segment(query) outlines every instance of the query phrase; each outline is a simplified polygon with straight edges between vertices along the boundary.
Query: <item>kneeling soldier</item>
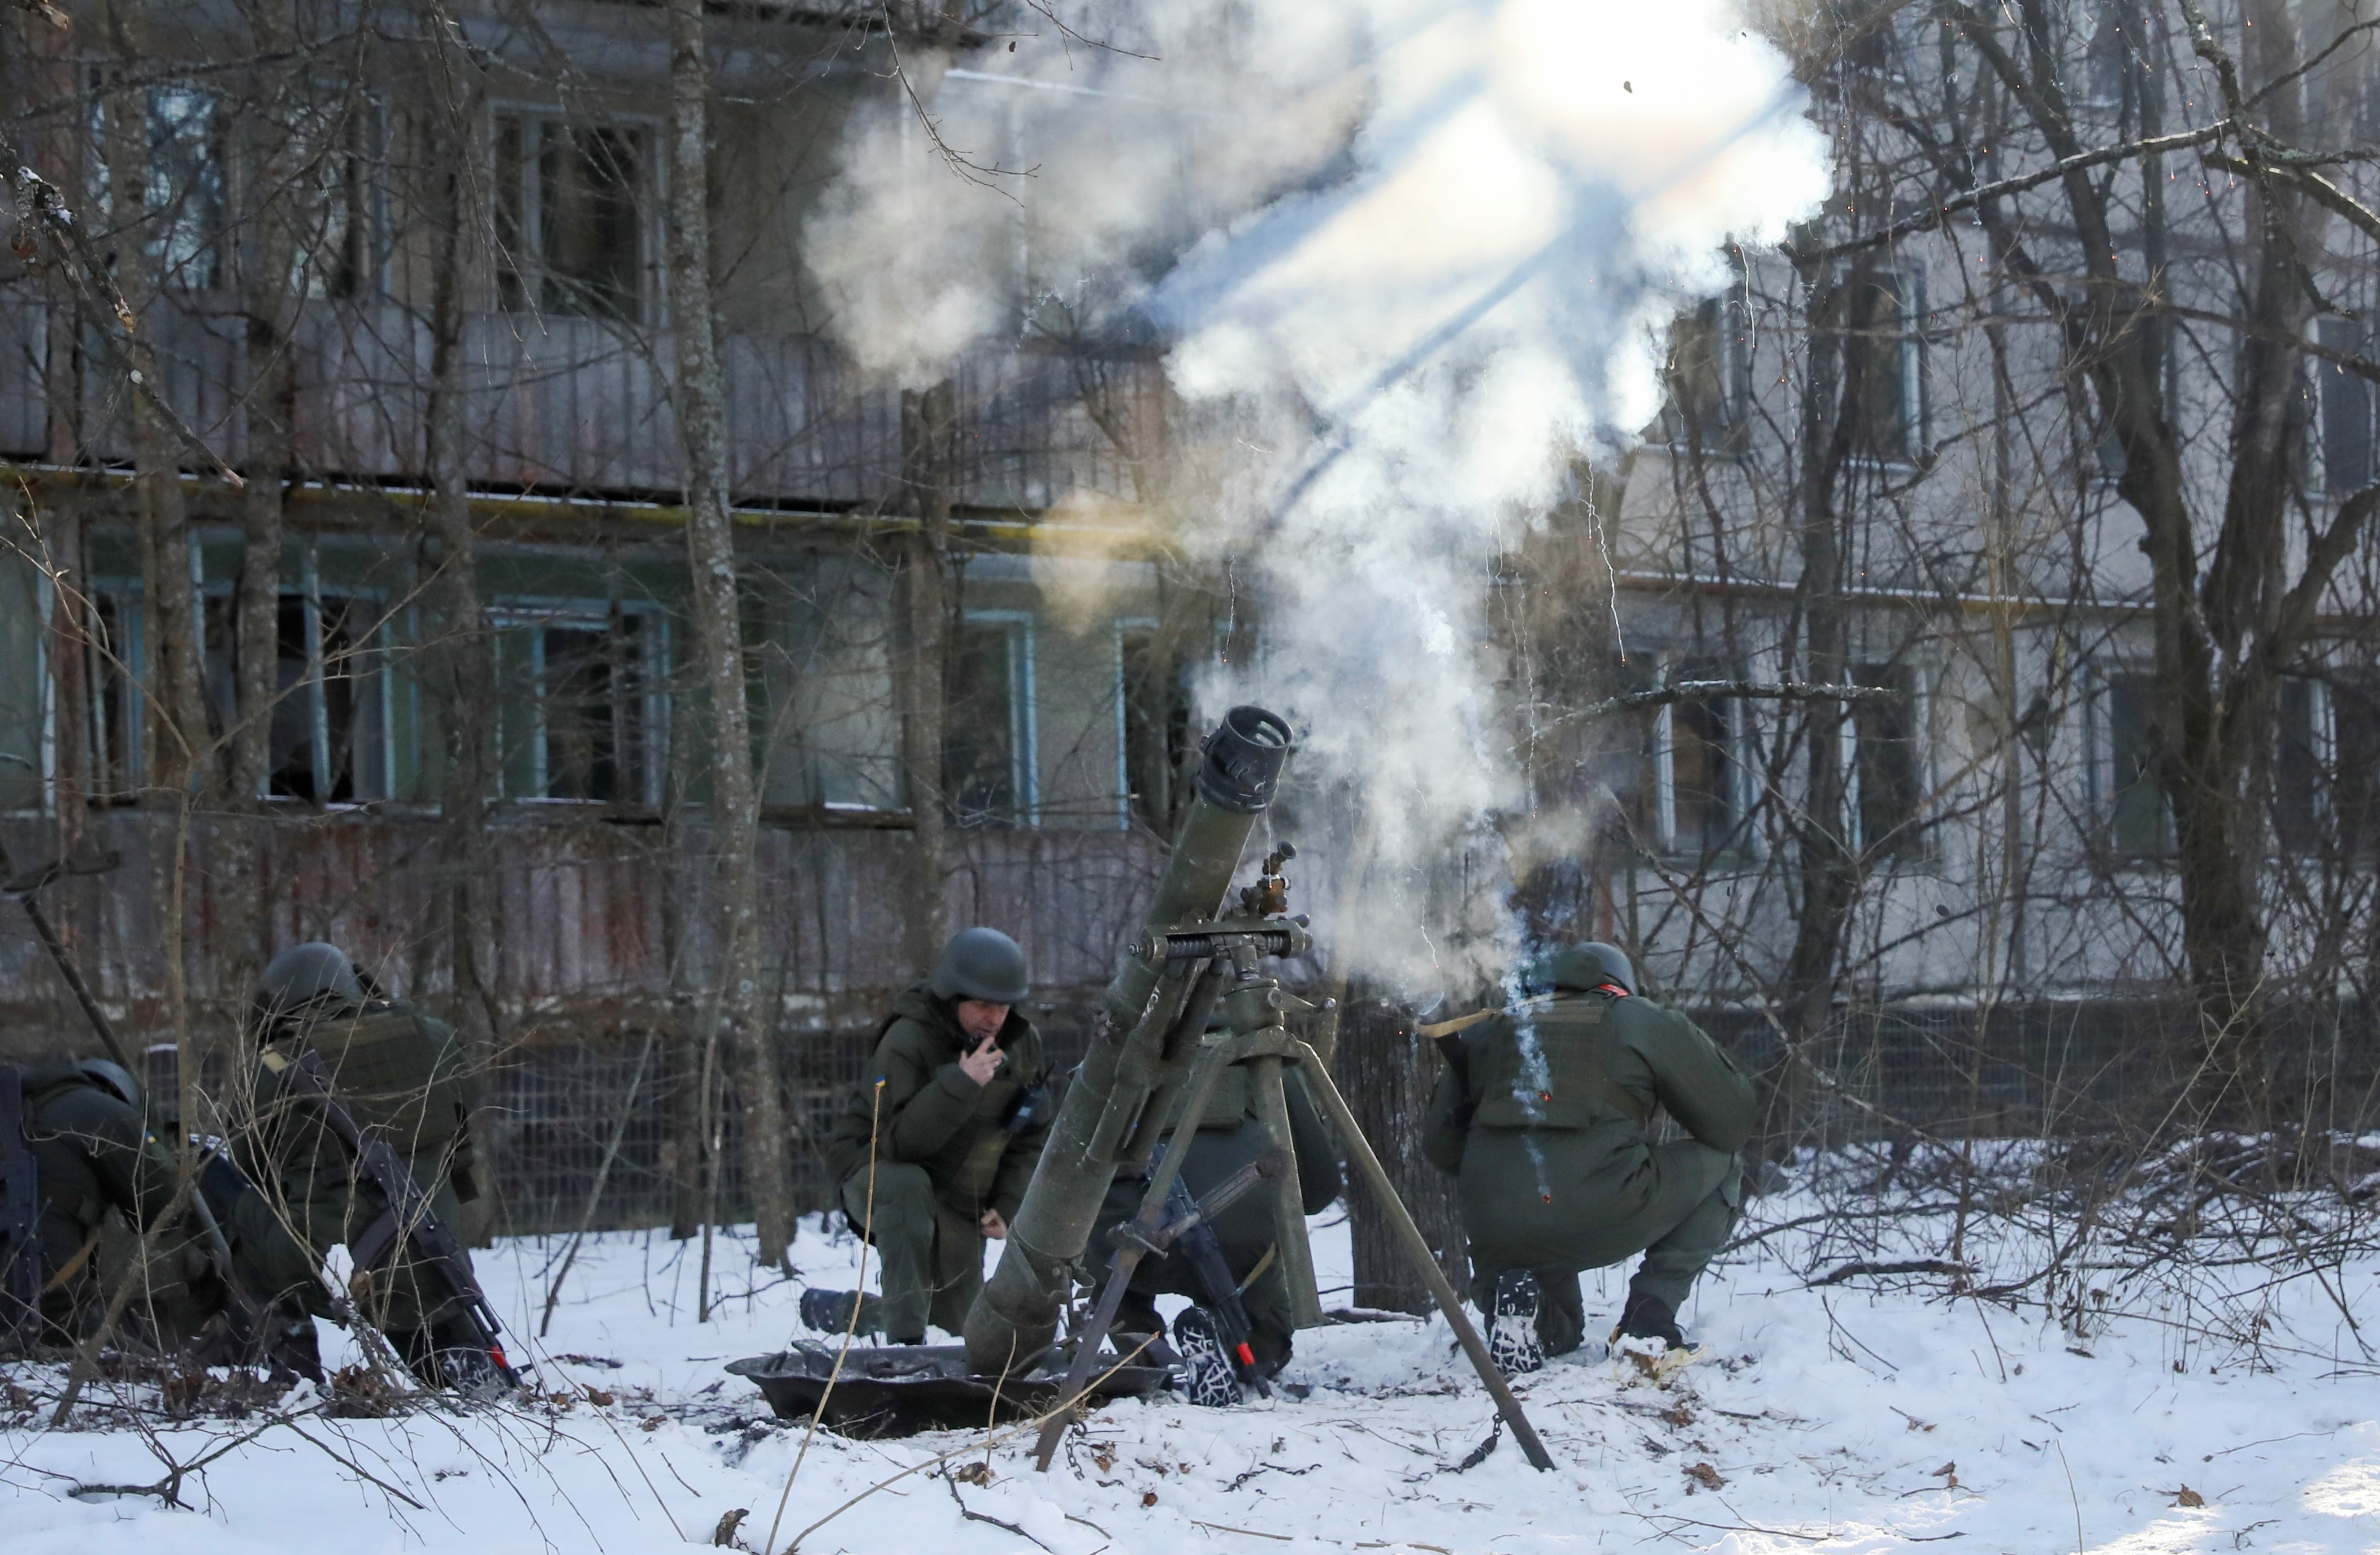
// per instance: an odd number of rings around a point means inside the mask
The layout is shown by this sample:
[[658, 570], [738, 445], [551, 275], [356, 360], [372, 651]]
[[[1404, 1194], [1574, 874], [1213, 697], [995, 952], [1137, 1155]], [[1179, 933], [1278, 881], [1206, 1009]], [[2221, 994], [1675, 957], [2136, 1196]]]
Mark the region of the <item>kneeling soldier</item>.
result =
[[[309, 1050], [319, 1053], [332, 1090], [366, 1136], [384, 1143], [427, 1198], [430, 1211], [450, 1233], [460, 1226], [460, 1205], [477, 1197], [470, 1119], [481, 1103], [481, 1088], [452, 1028], [406, 1002], [387, 1001], [367, 989], [343, 951], [317, 941], [290, 947], [270, 961], [253, 990], [252, 1009], [259, 1056], [250, 1107], [237, 1141], [249, 1175], [304, 1237], [316, 1266], [333, 1243], [355, 1247], [391, 1209], [387, 1194], [370, 1179], [291, 1072]], [[491, 1355], [470, 1328], [469, 1308], [477, 1294], [466, 1252], [453, 1279], [431, 1270], [403, 1225], [388, 1255], [353, 1278], [357, 1306], [425, 1385], [477, 1386], [489, 1374]], [[289, 1292], [318, 1316], [335, 1316], [318, 1281]]]
[[[1164, 1330], [1154, 1297], [1166, 1294], [1189, 1295], [1194, 1302], [1175, 1318], [1172, 1338], [1185, 1365], [1185, 1394], [1191, 1403], [1225, 1406], [1239, 1402], [1235, 1371], [1221, 1339], [1214, 1306], [1220, 1294], [1201, 1280], [1191, 1249], [1179, 1244], [1160, 1257], [1142, 1258], [1135, 1270], [1113, 1324], [1119, 1353], [1133, 1352], [1138, 1335], [1154, 1335]], [[1254, 1375], [1269, 1380], [1293, 1355], [1293, 1307], [1290, 1290], [1274, 1249], [1275, 1218], [1264, 1194], [1251, 1194], [1228, 1206], [1209, 1222], [1228, 1281], [1247, 1288], [1238, 1297], [1246, 1318]], [[1188, 1199], [1195, 1200], [1258, 1159], [1270, 1146], [1259, 1115], [1250, 1068], [1244, 1063], [1225, 1068], [1192, 1137], [1179, 1177]], [[1282, 1090], [1305, 1214], [1318, 1215], [1336, 1199], [1344, 1184], [1332, 1136], [1314, 1108], [1299, 1066], [1289, 1065], [1281, 1073]], [[1148, 1172], [1119, 1172], [1108, 1192], [1090, 1242], [1090, 1268], [1100, 1270], [1099, 1257], [1112, 1245], [1111, 1231], [1136, 1216], [1147, 1190]], [[1171, 1151], [1179, 1134], [1168, 1133], [1162, 1148]]]
[[1015, 942], [994, 929], [965, 929], [949, 942], [927, 979], [902, 991], [880, 1031], [871, 1063], [833, 1126], [827, 1153], [849, 1221], [876, 1246], [881, 1265], [882, 1297], [812, 1289], [800, 1299], [803, 1319], [814, 1330], [842, 1331], [856, 1326], [896, 1343], [923, 1343], [929, 1321], [951, 1333], [960, 1330], [981, 1284], [985, 1240], [1004, 1238], [1038, 1162], [1052, 1117], [1039, 1035], [1016, 1007], [1028, 994], [1026, 957]]
[[[0, 1332], [46, 1344], [82, 1339], [108, 1303], [110, 1281], [94, 1278], [98, 1260], [126, 1252], [106, 1235], [108, 1213], [118, 1212], [134, 1232], [146, 1233], [176, 1206], [178, 1166], [171, 1150], [148, 1133], [137, 1083], [122, 1066], [104, 1059], [0, 1071]], [[164, 1233], [141, 1291], [157, 1344], [190, 1353], [207, 1364], [244, 1365], [261, 1359], [320, 1380], [312, 1325], [301, 1307], [251, 1299], [310, 1281], [314, 1265], [264, 1201], [223, 1159], [212, 1158], [202, 1165], [199, 1187], [232, 1256], [226, 1270], [195, 1210], [187, 1206]]]
[[[1429, 1160], [1459, 1179], [1459, 1207], [1471, 1247], [1474, 1299], [1492, 1318], [1489, 1350], [1507, 1372], [1530, 1371], [1583, 1342], [1585, 1320], [1577, 1273], [1645, 1253], [1614, 1336], [1685, 1343], [1675, 1319], [1693, 1282], [1724, 1243], [1741, 1201], [1741, 1150], [1755, 1121], [1755, 1089], [1707, 1036], [1683, 1015], [1633, 996], [1633, 969], [1617, 948], [1591, 942], [1559, 953], [1548, 968], [1554, 990], [1438, 1039], [1449, 1062], [1431, 1100], [1422, 1145]], [[1658, 1104], [1693, 1137], [1656, 1146], [1647, 1142], [1644, 1126]]]

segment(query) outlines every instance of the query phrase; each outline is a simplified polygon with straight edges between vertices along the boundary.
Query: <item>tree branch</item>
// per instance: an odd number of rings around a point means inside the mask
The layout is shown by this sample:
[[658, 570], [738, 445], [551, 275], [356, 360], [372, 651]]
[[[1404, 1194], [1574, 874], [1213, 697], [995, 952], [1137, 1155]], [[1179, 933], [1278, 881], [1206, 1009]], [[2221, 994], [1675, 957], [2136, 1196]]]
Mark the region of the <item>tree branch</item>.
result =
[[1797, 261], [1823, 261], [1896, 242], [1907, 237], [1945, 225], [1952, 214], [1985, 202], [2016, 194], [2061, 178], [2074, 172], [2131, 158], [2188, 149], [2216, 140], [2231, 129], [2231, 120], [2224, 119], [2191, 130], [2107, 147], [2065, 158], [2043, 169], [1975, 187], [1879, 231], [1845, 240], [1822, 249], [1792, 254]]

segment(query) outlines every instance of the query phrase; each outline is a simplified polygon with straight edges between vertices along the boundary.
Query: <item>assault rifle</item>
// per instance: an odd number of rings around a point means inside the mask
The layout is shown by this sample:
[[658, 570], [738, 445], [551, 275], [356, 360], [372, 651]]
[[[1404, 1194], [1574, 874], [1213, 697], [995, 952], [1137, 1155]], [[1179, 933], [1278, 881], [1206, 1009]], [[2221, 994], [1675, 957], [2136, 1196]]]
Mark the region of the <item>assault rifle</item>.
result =
[[[1262, 1397], [1270, 1398], [1270, 1391], [1258, 1368], [1250, 1342], [1253, 1330], [1241, 1294], [1241, 1286], [1233, 1278], [1209, 1219], [1220, 1207], [1202, 1207], [1194, 1201], [1184, 1182], [1177, 1175], [1168, 1191], [1167, 1211], [1170, 1226], [1180, 1227], [1173, 1237], [1196, 1276], [1222, 1344], [1241, 1379], [1252, 1385]], [[1293, 1171], [1294, 1163], [1277, 1163]]]
[[348, 1151], [359, 1174], [370, 1180], [381, 1194], [386, 1208], [349, 1246], [354, 1269], [360, 1273], [375, 1269], [403, 1246], [410, 1246], [418, 1267], [445, 1300], [461, 1303], [460, 1321], [472, 1338], [471, 1359], [454, 1368], [448, 1379], [458, 1386], [469, 1386], [482, 1359], [507, 1386], [518, 1386], [520, 1375], [508, 1362], [501, 1342], [501, 1328], [472, 1270], [467, 1249], [436, 1212], [431, 1200], [385, 1140], [366, 1135], [335, 1091], [320, 1053], [310, 1049], [294, 1059], [269, 1047], [260, 1056], [266, 1068], [310, 1103], [315, 1112]]

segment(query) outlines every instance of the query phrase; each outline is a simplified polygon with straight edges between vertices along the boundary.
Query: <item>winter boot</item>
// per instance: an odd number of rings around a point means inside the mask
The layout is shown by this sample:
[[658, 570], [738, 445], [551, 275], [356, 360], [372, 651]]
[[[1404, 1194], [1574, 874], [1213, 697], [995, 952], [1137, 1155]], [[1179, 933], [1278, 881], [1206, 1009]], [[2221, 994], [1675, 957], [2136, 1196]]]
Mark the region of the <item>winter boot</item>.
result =
[[861, 1293], [854, 1291], [836, 1291], [806, 1287], [799, 1299], [798, 1311], [803, 1323], [812, 1330], [838, 1334], [851, 1330], [861, 1299]]
[[1205, 1407], [1229, 1407], [1241, 1403], [1239, 1383], [1210, 1314], [1194, 1304], [1177, 1316], [1172, 1325], [1172, 1345], [1182, 1357], [1184, 1395], [1189, 1403]]
[[1541, 1371], [1545, 1364], [1543, 1343], [1536, 1326], [1541, 1305], [1541, 1290], [1534, 1273], [1526, 1270], [1509, 1270], [1498, 1275], [1488, 1342], [1489, 1358], [1507, 1378]]
[[1624, 1339], [1660, 1340], [1672, 1351], [1685, 1351], [1686, 1340], [1676, 1321], [1673, 1310], [1657, 1298], [1633, 1291], [1611, 1337], [1614, 1346]]

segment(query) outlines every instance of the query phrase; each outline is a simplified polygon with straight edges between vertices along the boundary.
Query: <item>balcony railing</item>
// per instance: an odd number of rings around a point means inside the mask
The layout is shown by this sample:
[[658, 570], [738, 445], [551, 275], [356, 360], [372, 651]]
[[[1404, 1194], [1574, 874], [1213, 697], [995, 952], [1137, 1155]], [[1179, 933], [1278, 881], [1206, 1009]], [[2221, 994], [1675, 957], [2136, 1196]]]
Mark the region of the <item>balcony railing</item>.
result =
[[[681, 490], [681, 456], [667, 387], [676, 356], [672, 334], [588, 320], [498, 313], [473, 315], [464, 331], [467, 478], [476, 488], [562, 495], [664, 496]], [[1164, 424], [1161, 374], [1148, 359], [1103, 360], [1094, 375], [1062, 354], [994, 344], [965, 355], [953, 372], [958, 416], [951, 494], [961, 506], [1036, 512], [1073, 493], [1133, 495], [1128, 458], [1099, 423], [1102, 419], [1150, 454]], [[732, 480], [738, 502], [904, 510], [899, 392], [859, 376], [831, 342], [810, 334], [741, 333], [725, 340]], [[298, 461], [308, 475], [370, 482], [422, 480], [432, 342], [426, 319], [395, 304], [309, 302], [295, 332]], [[93, 341], [80, 354], [81, 369], [54, 358], [53, 303], [16, 286], [0, 288], [0, 455], [118, 463], [130, 459], [123, 391]], [[229, 463], [243, 465], [247, 449], [245, 317], [197, 298], [153, 309], [146, 322], [169, 401]], [[72, 428], [73, 449], [52, 448], [54, 421]], [[1086, 409], [1084, 383], [1101, 383], [1098, 419]]]

